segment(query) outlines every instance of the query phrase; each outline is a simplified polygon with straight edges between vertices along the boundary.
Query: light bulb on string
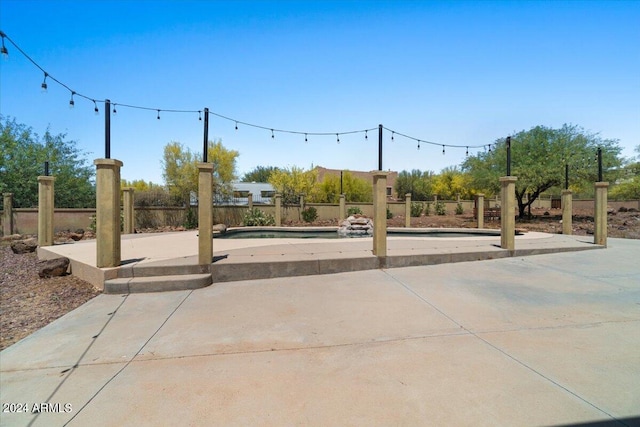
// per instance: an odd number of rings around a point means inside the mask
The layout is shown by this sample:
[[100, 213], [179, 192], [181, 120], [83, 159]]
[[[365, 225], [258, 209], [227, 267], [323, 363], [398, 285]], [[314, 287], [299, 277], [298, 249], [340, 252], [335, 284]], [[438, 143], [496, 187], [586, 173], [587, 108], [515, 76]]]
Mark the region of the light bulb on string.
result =
[[69, 103], [69, 107], [72, 108], [74, 107], [75, 103], [73, 97], [75, 94], [75, 92], [73, 91], [71, 91], [71, 97]]
[[468, 146], [466, 147], [466, 151], [465, 155], [468, 156], [469, 155]]
[[365, 130], [365, 140], [368, 140], [367, 130]]
[[305, 143], [307, 143], [308, 142], [307, 133], [305, 133]]
[[198, 110], [199, 120], [200, 121], [202, 120], [201, 111], [202, 110]]
[[271, 136], [273, 140], [274, 138], [274, 131], [275, 130], [271, 129]]
[[442, 149], [443, 147], [442, 151], [442, 154], [445, 155], [445, 147], [443, 144]]
[[0, 52], [1, 54], [4, 59], [8, 59], [8, 51], [4, 43], [5, 33], [4, 33], [0, 31], [0, 35], [2, 39], [2, 46]]
[[157, 112], [157, 120], [160, 120], [160, 111], [162, 111], [158, 109]]
[[113, 114], [117, 114], [116, 105], [114, 102], [113, 107]]
[[48, 75], [45, 71], [44, 75], [44, 79], [41, 85], [41, 91], [44, 93], [46, 93], [48, 88], [46, 81]]
[[95, 115], [99, 115], [99, 110], [97, 106], [97, 104], [95, 100], [91, 100], [94, 102], [94, 111]]
[[392, 131], [391, 141], [394, 141], [394, 133], [396, 132]]
[[420, 150], [420, 145], [421, 141], [419, 140], [418, 139], [417, 150]]
[[238, 130], [238, 123], [236, 120], [235, 125], [235, 130]]
[[337, 142], [339, 145], [340, 143], [339, 134], [337, 133], [336, 132]]
[[491, 146], [491, 144], [488, 145], [489, 149], [489, 153], [493, 152], [492, 151]]

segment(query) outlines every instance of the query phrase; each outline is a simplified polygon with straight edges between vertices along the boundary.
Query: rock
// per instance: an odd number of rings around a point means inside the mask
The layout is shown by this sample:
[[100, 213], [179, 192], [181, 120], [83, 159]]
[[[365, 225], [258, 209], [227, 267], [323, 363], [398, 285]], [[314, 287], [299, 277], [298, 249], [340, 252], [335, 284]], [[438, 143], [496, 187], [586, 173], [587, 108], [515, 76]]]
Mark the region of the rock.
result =
[[10, 235], [4, 236], [2, 238], [3, 241], [9, 241], [22, 239], [22, 236], [19, 234], [14, 234]]
[[224, 224], [217, 224], [212, 226], [212, 231], [215, 232], [222, 234], [226, 233], [227, 229], [227, 226]]
[[63, 257], [58, 258], [40, 261], [37, 264], [39, 277], [43, 278], [48, 277], [61, 276], [66, 274], [70, 262], [69, 258]]
[[373, 221], [370, 219], [360, 215], [356, 216], [349, 216], [346, 220], [342, 221], [338, 230], [338, 235], [345, 237], [362, 236], [373, 235]]
[[78, 233], [69, 233], [68, 237], [73, 240], [76, 241], [78, 241], [82, 239], [84, 234], [84, 231], [82, 234]]
[[19, 240], [11, 242], [11, 247], [12, 251], [16, 254], [21, 254], [34, 252], [38, 246], [37, 241], [34, 237], [29, 239]]

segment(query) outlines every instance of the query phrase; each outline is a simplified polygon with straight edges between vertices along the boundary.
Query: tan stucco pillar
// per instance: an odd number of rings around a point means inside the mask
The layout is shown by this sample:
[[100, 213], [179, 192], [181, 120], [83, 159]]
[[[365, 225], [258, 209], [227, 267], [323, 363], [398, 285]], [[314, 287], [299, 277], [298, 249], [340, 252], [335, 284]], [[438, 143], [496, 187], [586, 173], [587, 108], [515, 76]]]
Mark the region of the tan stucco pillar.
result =
[[561, 196], [562, 212], [562, 233], [565, 235], [572, 235], [572, 194], [571, 190], [562, 190]]
[[515, 250], [515, 183], [518, 177], [509, 176], [499, 178], [501, 185], [501, 248], [511, 250]]
[[97, 252], [97, 267], [102, 268], [119, 266], [121, 262], [121, 247], [120, 198], [120, 170], [123, 165], [121, 161], [114, 159], [97, 159], [93, 161], [96, 166], [96, 230]]
[[476, 194], [477, 200], [476, 204], [477, 208], [476, 212], [477, 218], [477, 228], [484, 228], [484, 194]]
[[130, 187], [123, 188], [123, 234], [131, 234], [135, 233], [135, 223], [134, 200], [134, 188]]
[[607, 246], [607, 214], [608, 190], [609, 182], [595, 182], [595, 191], [594, 234], [594, 243], [600, 245]]
[[275, 222], [277, 227], [281, 226], [282, 218], [282, 211], [281, 207], [282, 203], [282, 196], [279, 194], [275, 194]]
[[339, 219], [342, 220], [346, 219], [346, 202], [345, 195], [341, 194], [339, 198]]
[[38, 178], [38, 245], [41, 247], [53, 245], [54, 229], [54, 184], [55, 178], [52, 176], [39, 176]]
[[411, 193], [406, 193], [405, 196], [405, 227], [410, 229], [411, 225]]
[[3, 235], [7, 236], [13, 234], [14, 227], [13, 220], [13, 193], [3, 193]]
[[198, 163], [198, 168], [199, 172], [198, 179], [198, 261], [199, 265], [209, 265], [212, 263], [213, 243], [212, 229], [213, 221], [213, 164], [209, 163]]
[[380, 171], [372, 171], [373, 179], [373, 194], [374, 222], [373, 245], [373, 254], [380, 258], [386, 258], [387, 254], [387, 241], [386, 218], [386, 212], [387, 202], [386, 191], [387, 173]]

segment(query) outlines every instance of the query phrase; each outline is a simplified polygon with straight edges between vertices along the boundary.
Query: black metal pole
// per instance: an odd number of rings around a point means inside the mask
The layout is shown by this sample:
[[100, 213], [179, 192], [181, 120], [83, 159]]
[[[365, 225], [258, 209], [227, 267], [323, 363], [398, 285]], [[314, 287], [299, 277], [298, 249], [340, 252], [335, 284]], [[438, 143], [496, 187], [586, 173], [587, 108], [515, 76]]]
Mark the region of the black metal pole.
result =
[[105, 103], [105, 158], [108, 159], [110, 158], [110, 100], [106, 98]]
[[600, 147], [597, 149], [598, 169], [598, 182], [602, 182], [603, 178], [602, 169], [602, 150]]
[[45, 161], [44, 168], [44, 174], [45, 176], [49, 176], [49, 161]]
[[379, 138], [378, 159], [378, 170], [382, 172], [382, 154], [383, 150], [382, 146], [383, 142], [383, 125], [379, 123]]
[[567, 164], [565, 164], [565, 190], [568, 190], [569, 186], [569, 165]]
[[207, 163], [208, 161], [208, 142], [209, 120], [209, 110], [208, 108], [204, 108], [204, 131], [203, 152], [203, 163]]
[[507, 153], [507, 176], [511, 176], [511, 138], [509, 135], [506, 139]]

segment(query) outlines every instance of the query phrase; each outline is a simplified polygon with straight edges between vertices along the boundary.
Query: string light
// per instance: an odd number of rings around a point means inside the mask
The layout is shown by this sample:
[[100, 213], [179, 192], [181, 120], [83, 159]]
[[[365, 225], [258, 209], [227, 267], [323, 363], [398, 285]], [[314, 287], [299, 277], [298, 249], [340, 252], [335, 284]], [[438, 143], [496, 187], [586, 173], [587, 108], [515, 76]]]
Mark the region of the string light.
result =
[[203, 120], [202, 119], [201, 112], [201, 110], [198, 110], [199, 121]]
[[445, 145], [442, 145], [442, 154], [445, 155]]
[[305, 143], [307, 143], [308, 142], [307, 133], [305, 133]]
[[422, 141], [418, 140], [417, 149], [418, 150], [420, 150], [420, 142]]
[[238, 123], [236, 120], [235, 127], [236, 132], [238, 129]]
[[468, 156], [469, 154], [468, 147], [467, 145], [466, 150], [465, 156]]
[[274, 139], [274, 131], [275, 130], [271, 129], [271, 138]]
[[393, 130], [392, 132], [391, 141], [394, 141], [394, 136], [395, 132]]
[[70, 108], [73, 108], [75, 104], [73, 96], [75, 95], [75, 92], [73, 91], [71, 91], [71, 97], [69, 103]]
[[5, 33], [0, 31], [0, 35], [2, 39], [2, 46], [0, 52], [4, 59], [8, 59], [8, 51], [5, 45], [5, 39], [6, 35]]
[[117, 113], [116, 109], [116, 105], [114, 102], [113, 107], [113, 114], [116, 114]]
[[336, 132], [337, 142], [339, 145], [340, 143], [339, 134], [337, 133]]
[[99, 110], [97, 106], [97, 104], [95, 100], [92, 100], [94, 104], [94, 111], [95, 115], [99, 115]]
[[367, 130], [365, 130], [365, 140], [368, 140]]
[[162, 110], [158, 109], [157, 112], [157, 120], [160, 120], [160, 111]]
[[492, 151], [491, 146], [491, 144], [488, 145], [489, 149], [489, 153], [493, 152]]
[[44, 75], [44, 79], [41, 85], [41, 89], [43, 93], [46, 93], [47, 91], [48, 86], [47, 85], [46, 80], [48, 76], [48, 75], [45, 71]]

